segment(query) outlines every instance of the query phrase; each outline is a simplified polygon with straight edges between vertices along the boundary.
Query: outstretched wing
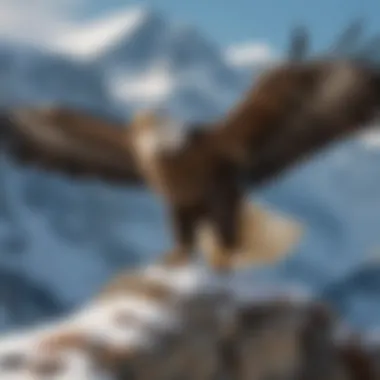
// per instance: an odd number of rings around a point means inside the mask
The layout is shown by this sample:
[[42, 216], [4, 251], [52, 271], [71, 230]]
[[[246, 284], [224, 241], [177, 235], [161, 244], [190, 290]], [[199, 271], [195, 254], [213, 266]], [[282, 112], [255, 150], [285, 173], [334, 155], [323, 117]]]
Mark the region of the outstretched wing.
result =
[[361, 29], [357, 26], [349, 28], [326, 54], [310, 59], [302, 58], [283, 63], [262, 74], [245, 96], [220, 123], [216, 133], [224, 151], [241, 167], [245, 166], [244, 173], [249, 183], [256, 186], [272, 179], [306, 157], [311, 155], [337, 139], [343, 138], [373, 122], [380, 110], [380, 68], [372, 58], [375, 50], [369, 56], [359, 54], [360, 50], [355, 41]]
[[91, 177], [102, 179], [108, 182], [118, 182], [130, 185], [145, 185], [145, 182], [134, 161], [131, 150], [130, 135], [128, 127], [73, 109], [39, 107], [41, 108], [18, 108], [4, 112], [0, 117], [1, 131], [0, 137], [1, 141], [0, 146], [2, 150], [24, 164], [34, 164], [42, 168], [60, 172], [72, 176], [84, 178]]

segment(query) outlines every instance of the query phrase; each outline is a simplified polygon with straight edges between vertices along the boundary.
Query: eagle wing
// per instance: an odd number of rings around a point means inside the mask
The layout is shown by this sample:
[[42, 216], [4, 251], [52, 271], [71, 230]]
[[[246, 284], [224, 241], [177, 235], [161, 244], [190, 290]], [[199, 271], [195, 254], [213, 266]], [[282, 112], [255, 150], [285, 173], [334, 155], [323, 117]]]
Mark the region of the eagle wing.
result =
[[138, 186], [145, 185], [145, 181], [134, 160], [131, 147], [130, 131], [127, 125], [110, 121], [84, 112], [72, 109], [55, 107], [25, 107], [6, 111], [0, 116], [1, 132], [0, 137], [1, 141], [0, 146], [5, 153], [15, 158], [23, 164], [34, 164], [42, 168], [81, 178], [95, 177], [106, 181]]
[[319, 56], [307, 57], [306, 33], [299, 31], [293, 35], [289, 60], [263, 73], [243, 98], [220, 123], [216, 133], [221, 141], [223, 151], [236, 162], [239, 167], [243, 167], [242, 174], [248, 185], [257, 186], [266, 183], [331, 143], [373, 123], [380, 110], [380, 73], [379, 64], [373, 59], [380, 48], [375, 49], [371, 40], [359, 46], [358, 41], [361, 28], [359, 23], [354, 23], [340, 35], [337, 42], [331, 45], [329, 50]]

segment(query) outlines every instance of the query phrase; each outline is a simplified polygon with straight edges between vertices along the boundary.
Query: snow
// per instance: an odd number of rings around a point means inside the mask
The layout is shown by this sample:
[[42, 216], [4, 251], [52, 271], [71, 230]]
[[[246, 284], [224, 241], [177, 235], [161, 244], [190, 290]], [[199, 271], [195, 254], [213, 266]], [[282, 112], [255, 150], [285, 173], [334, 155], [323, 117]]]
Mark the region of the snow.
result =
[[210, 291], [214, 290], [218, 290], [223, 282], [223, 279], [216, 275], [205, 267], [199, 267], [199, 265], [195, 263], [196, 264], [180, 267], [175, 270], [171, 270], [160, 266], [150, 266], [145, 269], [145, 275], [149, 278], [156, 280], [163, 284], [167, 285], [180, 294], [185, 295], [193, 296], [202, 292], [206, 289]]
[[[87, 311], [82, 315], [80, 316], [80, 320], [83, 320], [83, 324], [85, 324], [92, 319], [91, 315], [94, 315], [94, 311], [100, 317], [104, 315], [108, 317], [107, 307], [111, 310], [116, 310], [119, 312], [127, 312], [132, 316], [138, 318], [141, 323], [158, 326], [163, 328], [167, 328], [175, 325], [176, 321], [171, 314], [168, 308], [156, 301], [150, 300], [140, 297], [130, 295], [128, 296], [113, 298], [111, 300], [103, 302], [100, 307], [95, 304], [89, 315]], [[87, 325], [85, 326], [90, 330], [96, 327], [97, 321], [95, 321], [95, 326]]]
[[243, 302], [255, 302], [272, 301], [279, 298], [284, 297], [294, 302], [303, 303], [309, 302], [313, 297], [305, 288], [291, 284], [287, 284], [281, 287], [274, 285], [256, 283], [252, 278], [249, 279], [241, 277], [239, 273], [232, 273], [223, 275], [217, 274], [208, 268], [196, 262], [195, 263], [172, 270], [161, 266], [149, 266], [143, 272], [147, 277], [164, 284], [174, 290], [183, 297], [192, 297], [206, 292], [210, 294], [216, 294], [225, 291], [229, 292], [237, 303]]
[[157, 64], [147, 71], [139, 75], [126, 76], [120, 77], [111, 81], [110, 86], [116, 99], [122, 100], [126, 102], [141, 102], [148, 101], [152, 103], [161, 101], [164, 98], [170, 95], [173, 91], [175, 87], [175, 81], [172, 74], [163, 65]]
[[364, 144], [368, 149], [372, 149], [376, 150], [379, 149], [380, 145], [380, 131], [378, 130], [378, 126], [374, 126], [364, 133], [362, 133], [360, 137]]
[[[40, 102], [62, 102], [115, 113], [123, 118], [128, 111], [144, 107], [158, 106], [170, 109], [172, 104], [185, 116], [201, 118], [217, 115], [232, 104], [245, 82], [225, 60], [223, 54], [198, 33], [193, 31], [185, 32], [170, 20], [165, 19], [155, 12], [150, 11], [140, 6], [109, 14], [91, 21], [86, 21], [59, 36], [54, 44], [34, 49], [17, 46], [4, 49], [4, 59], [10, 60], [9, 67], [2, 76], [6, 84], [0, 95], [0, 102], [11, 103], [27, 103], [36, 98]], [[0, 58], [2, 52], [0, 45]]]
[[268, 44], [264, 43], [252, 42], [246, 42], [244, 43], [238, 44], [231, 46], [227, 49], [225, 54], [228, 62], [233, 65], [238, 67], [245, 66], [253, 66], [256, 64], [266, 64], [274, 62], [278, 59], [275, 53], [272, 48]]
[[119, 38], [125, 39], [143, 20], [146, 12], [142, 7], [138, 7], [122, 12], [118, 11], [114, 14], [111, 14], [104, 18], [90, 22], [82, 26], [75, 28], [68, 33], [58, 37], [55, 43], [54, 48], [60, 51], [82, 59], [90, 59], [107, 49], [111, 45], [116, 44]]
[[[91, 345], [99, 343], [108, 348], [134, 350], [154, 348], [159, 349], [159, 336], [155, 336], [153, 327], [165, 328], [168, 332], [187, 327], [181, 324], [181, 310], [176, 303], [170, 305], [166, 300], [152, 300], [137, 294], [124, 293], [114, 296], [110, 295], [105, 299], [95, 300], [60, 320], [32, 330], [9, 334], [0, 341], [0, 362], [10, 354], [14, 353], [25, 354], [27, 362], [21, 368], [11, 371], [0, 367], [0, 377], [5, 380], [15, 379], [15, 376], [28, 375], [28, 366], [32, 363], [57, 358], [65, 362], [64, 369], [53, 375], [52, 379], [68, 379], [72, 376], [79, 380], [91, 378], [107, 379], [112, 378], [112, 372], [100, 372], [102, 366], [91, 366]], [[201, 265], [191, 264], [172, 269], [157, 265], [149, 266], [135, 273], [142, 279], [166, 285], [179, 304], [196, 299], [200, 294], [220, 291], [227, 295], [231, 292], [235, 297], [239, 297], [241, 290], [231, 282], [226, 282], [226, 278], [207, 270]], [[130, 316], [135, 317], [140, 323], [136, 326], [134, 322], [119, 325], [115, 317], [123, 312]], [[236, 298], [237, 303], [226, 304], [219, 310], [221, 318], [228, 317], [242, 299]], [[270, 293], [261, 293], [257, 300], [261, 303], [266, 300], [277, 299], [283, 290]], [[56, 344], [67, 336], [76, 337], [69, 342], [86, 342], [85, 345], [74, 343], [67, 345], [58, 343], [58, 352]], [[249, 302], [255, 302], [255, 292], [249, 298]], [[297, 298], [302, 303], [306, 299]], [[292, 297], [288, 291], [287, 296]]]
[[[79, 342], [84, 340], [85, 346], [74, 343], [67, 347], [62, 346], [58, 352], [58, 358], [65, 362], [64, 371], [60, 370], [58, 374], [51, 377], [53, 379], [106, 379], [112, 378], [112, 373], [101, 373], [101, 369], [92, 365], [91, 358], [86, 349], [87, 345], [101, 344], [114, 349], [132, 349], [137, 350], [151, 347], [156, 342], [149, 326], [173, 331], [178, 325], [178, 318], [174, 312], [164, 304], [135, 295], [124, 294], [123, 296], [112, 297], [105, 300], [92, 302], [67, 316], [58, 320], [31, 330], [20, 331], [3, 336], [0, 345], [0, 361], [13, 353], [18, 353], [26, 355], [27, 365], [18, 370], [10, 371], [6, 369], [0, 369], [0, 375], [3, 380], [22, 378], [28, 379], [31, 371], [29, 366], [34, 361], [39, 362], [45, 358], [57, 358], [57, 350], [50, 351], [53, 344], [61, 339], [60, 337], [71, 336]], [[116, 317], [123, 313], [136, 318], [140, 323], [136, 326], [133, 322], [129, 324], [118, 324]]]

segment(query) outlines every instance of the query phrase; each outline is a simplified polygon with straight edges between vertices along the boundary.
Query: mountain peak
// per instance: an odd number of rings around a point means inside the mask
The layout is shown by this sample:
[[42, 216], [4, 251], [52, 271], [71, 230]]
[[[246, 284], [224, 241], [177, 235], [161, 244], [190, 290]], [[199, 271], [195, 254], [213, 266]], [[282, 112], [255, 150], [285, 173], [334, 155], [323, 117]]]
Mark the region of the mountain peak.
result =
[[133, 35], [139, 29], [147, 24], [154, 23], [160, 19], [159, 15], [154, 11], [144, 6], [137, 6], [123, 11], [113, 12], [99, 19], [92, 20], [78, 27], [74, 28], [68, 33], [62, 35], [54, 45], [54, 49], [73, 56], [84, 59], [92, 59], [117, 43], [121, 40]]

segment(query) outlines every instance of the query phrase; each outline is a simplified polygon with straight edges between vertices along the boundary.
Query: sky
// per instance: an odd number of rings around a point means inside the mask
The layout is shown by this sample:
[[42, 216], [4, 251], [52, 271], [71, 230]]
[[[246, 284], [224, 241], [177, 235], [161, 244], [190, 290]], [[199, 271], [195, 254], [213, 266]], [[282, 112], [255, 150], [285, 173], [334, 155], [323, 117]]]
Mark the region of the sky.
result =
[[303, 0], [142, 0], [0, 0], [0, 36], [6, 34], [27, 36], [28, 39], [46, 38], [54, 35], [53, 30], [57, 31], [66, 29], [74, 19], [78, 20], [105, 15], [109, 12], [138, 4], [152, 7], [166, 15], [169, 19], [179, 22], [193, 25], [206, 36], [221, 46], [225, 47], [250, 41], [261, 41], [268, 44], [274, 49], [280, 51], [286, 46], [289, 32], [293, 26], [303, 24], [307, 25], [311, 32], [313, 39], [313, 47], [317, 49], [323, 48], [337, 37], [337, 33], [350, 21], [357, 18], [363, 18], [367, 25], [368, 33], [380, 32], [380, 0], [321, 0], [315, 1]]

